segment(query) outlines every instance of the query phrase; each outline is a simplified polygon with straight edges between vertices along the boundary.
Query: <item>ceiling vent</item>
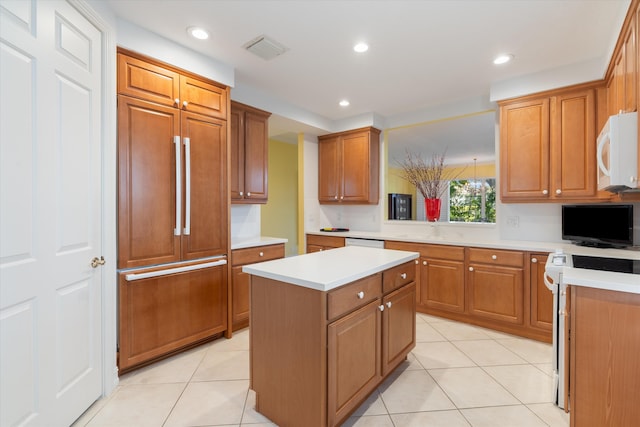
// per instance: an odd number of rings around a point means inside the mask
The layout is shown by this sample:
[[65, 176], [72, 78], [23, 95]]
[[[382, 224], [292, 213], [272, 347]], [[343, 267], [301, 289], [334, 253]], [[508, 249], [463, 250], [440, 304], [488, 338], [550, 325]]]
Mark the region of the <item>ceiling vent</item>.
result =
[[260, 57], [265, 60], [270, 60], [286, 52], [288, 48], [264, 35], [261, 35], [251, 40], [243, 46], [245, 49]]

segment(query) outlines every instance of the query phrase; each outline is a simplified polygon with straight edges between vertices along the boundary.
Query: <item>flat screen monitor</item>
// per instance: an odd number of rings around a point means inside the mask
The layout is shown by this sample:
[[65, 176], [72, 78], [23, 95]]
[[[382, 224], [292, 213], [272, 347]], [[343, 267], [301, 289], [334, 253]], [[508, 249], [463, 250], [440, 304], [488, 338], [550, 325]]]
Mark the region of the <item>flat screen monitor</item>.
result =
[[562, 205], [562, 239], [571, 241], [580, 245], [603, 247], [622, 247], [633, 246], [633, 205], [627, 204], [623, 205], [617, 204], [610, 205]]

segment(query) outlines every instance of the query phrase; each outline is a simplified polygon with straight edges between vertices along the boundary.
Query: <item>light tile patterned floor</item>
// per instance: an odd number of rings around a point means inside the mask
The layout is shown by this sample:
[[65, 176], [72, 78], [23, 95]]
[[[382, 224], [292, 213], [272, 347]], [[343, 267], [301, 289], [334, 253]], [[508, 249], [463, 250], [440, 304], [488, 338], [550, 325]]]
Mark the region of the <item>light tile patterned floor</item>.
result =
[[[569, 416], [552, 404], [551, 346], [546, 344], [435, 317], [417, 314], [417, 345], [407, 361], [383, 383], [344, 425], [362, 427], [422, 427], [427, 426], [520, 427], [537, 426], [568, 427]], [[73, 427], [125, 426], [138, 427], [251, 426], [255, 427], [275, 425], [254, 410], [255, 394], [249, 390], [249, 333], [246, 329], [235, 334], [231, 340], [221, 339], [120, 377], [120, 385], [109, 397], [99, 400], [75, 423]]]

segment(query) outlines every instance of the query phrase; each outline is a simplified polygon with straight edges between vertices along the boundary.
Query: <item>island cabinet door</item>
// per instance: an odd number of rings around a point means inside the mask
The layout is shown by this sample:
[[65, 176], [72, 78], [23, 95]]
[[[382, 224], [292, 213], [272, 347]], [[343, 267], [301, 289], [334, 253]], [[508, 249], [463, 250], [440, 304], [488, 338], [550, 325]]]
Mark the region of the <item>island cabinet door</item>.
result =
[[382, 374], [385, 375], [399, 365], [410, 351], [415, 347], [415, 318], [416, 296], [416, 287], [414, 281], [384, 297], [383, 302], [384, 310], [382, 316]]
[[327, 337], [328, 343], [328, 364], [327, 368], [328, 380], [328, 426], [336, 426], [348, 416], [381, 381], [381, 301], [377, 299], [360, 309], [329, 324]]

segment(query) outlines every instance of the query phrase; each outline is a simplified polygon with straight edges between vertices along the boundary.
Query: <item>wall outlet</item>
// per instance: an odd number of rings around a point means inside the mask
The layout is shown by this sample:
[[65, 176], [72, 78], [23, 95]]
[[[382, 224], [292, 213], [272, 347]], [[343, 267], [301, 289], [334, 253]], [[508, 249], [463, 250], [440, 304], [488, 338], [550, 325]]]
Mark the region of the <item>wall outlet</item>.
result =
[[508, 227], [517, 228], [519, 228], [519, 216], [508, 216], [506, 222]]

